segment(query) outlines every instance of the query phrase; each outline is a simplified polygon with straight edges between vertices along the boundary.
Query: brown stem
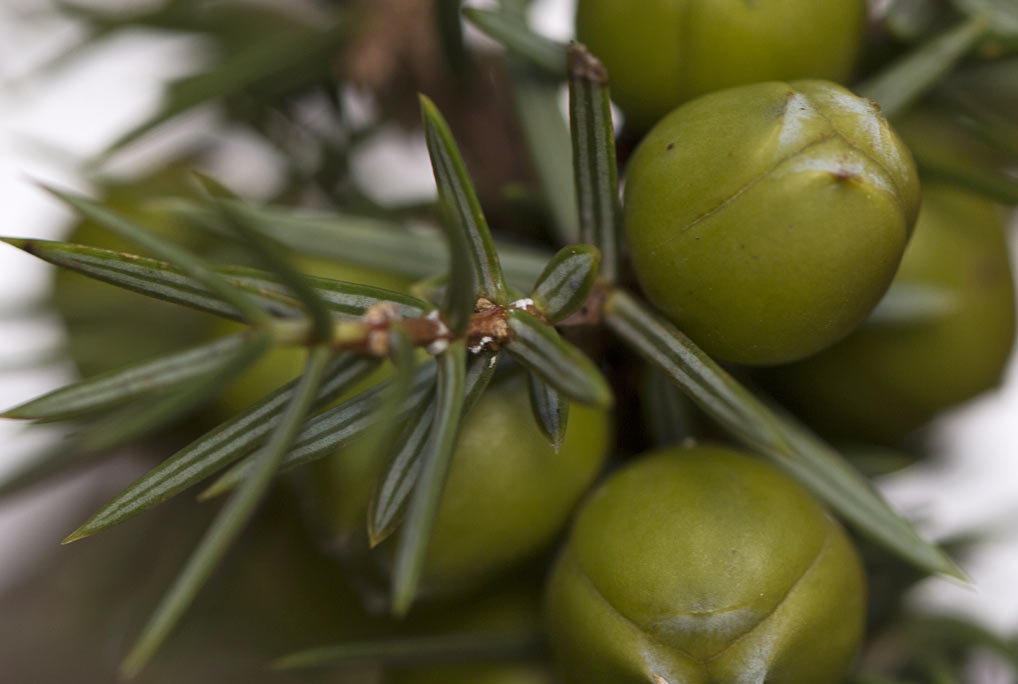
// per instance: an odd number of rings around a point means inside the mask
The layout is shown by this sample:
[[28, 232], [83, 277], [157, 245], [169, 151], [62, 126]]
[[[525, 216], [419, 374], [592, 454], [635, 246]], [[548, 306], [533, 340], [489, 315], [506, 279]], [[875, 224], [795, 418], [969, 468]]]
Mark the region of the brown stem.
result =
[[[444, 350], [456, 337], [435, 310], [426, 316], [402, 318], [393, 303], [381, 302], [371, 307], [358, 321], [345, 321], [337, 325], [333, 348], [384, 357], [390, 352], [390, 330], [395, 323], [401, 325], [416, 346], [425, 348], [430, 354], [437, 354]], [[479, 298], [469, 319], [465, 336], [470, 352], [500, 349], [509, 339], [511, 334], [506, 315], [509, 309], [522, 309], [547, 323], [546, 317], [534, 307], [530, 299], [522, 299], [505, 306], [497, 304], [485, 298]], [[558, 324], [559, 326], [594, 325], [600, 322], [603, 302], [609, 285], [600, 283], [593, 290], [589, 298], [578, 311]]]

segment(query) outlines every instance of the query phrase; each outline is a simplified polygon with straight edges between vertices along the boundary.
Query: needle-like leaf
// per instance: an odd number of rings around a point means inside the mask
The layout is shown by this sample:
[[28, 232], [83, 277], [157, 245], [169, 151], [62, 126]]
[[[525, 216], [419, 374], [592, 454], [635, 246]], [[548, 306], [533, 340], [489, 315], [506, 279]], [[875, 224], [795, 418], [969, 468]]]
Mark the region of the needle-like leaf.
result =
[[540, 430], [548, 439], [556, 454], [564, 441], [567, 428], [569, 405], [559, 393], [533, 373], [528, 373], [527, 377], [530, 403], [533, 414]]
[[[284, 472], [329, 455], [359, 438], [377, 419], [376, 410], [388, 385], [388, 381], [378, 385], [335, 407], [329, 409], [316, 416], [305, 425], [290, 451], [284, 457], [279, 471]], [[428, 362], [417, 367], [412, 391], [400, 408], [399, 414], [402, 418], [421, 405], [430, 393], [434, 381], [435, 363]], [[232, 489], [242, 482], [252, 463], [245, 459], [226, 472], [200, 495], [204, 499], [216, 496]]]
[[972, 49], [979, 39], [985, 36], [991, 24], [987, 15], [979, 13], [971, 16], [945, 33], [919, 47], [886, 69], [858, 86], [857, 90], [859, 94], [877, 102], [885, 116], [892, 117], [903, 111], [929, 89]]
[[[434, 277], [449, 270], [449, 251], [441, 234], [436, 231], [424, 229], [409, 229], [397, 223], [370, 217], [335, 213], [324, 214], [281, 206], [259, 207], [236, 202], [230, 206], [235, 214], [250, 222], [265, 234], [297, 252], [377, 269], [415, 279]], [[529, 289], [549, 258], [547, 251], [503, 242], [496, 245], [504, 275], [516, 286]], [[183, 199], [162, 201], [168, 210], [209, 230], [229, 234], [220, 215], [206, 205]]]
[[[400, 411], [400, 407], [406, 402], [412, 391], [415, 369], [415, 350], [411, 339], [403, 327], [396, 325], [390, 329], [389, 340], [390, 347], [389, 356], [395, 368], [395, 373], [381, 399], [375, 412], [375, 422], [358, 441], [351, 445], [347, 456], [357, 462], [376, 462], [380, 459], [388, 459], [397, 449], [398, 441], [401, 437], [401, 419], [406, 417], [406, 413]], [[412, 423], [414, 415], [413, 410], [410, 417]]]
[[142, 226], [90, 199], [50, 188], [46, 189], [89, 219], [153, 252], [158, 256], [177, 266], [206, 287], [213, 293], [236, 308], [247, 321], [260, 324], [268, 322], [269, 314], [261, 308], [246, 294], [227, 282], [200, 258], [156, 235]]
[[373, 548], [384, 541], [396, 531], [405, 517], [407, 501], [420, 472], [420, 458], [426, 447], [432, 425], [435, 419], [435, 405], [430, 401], [413, 414], [401, 436], [400, 446], [396, 451], [383, 477], [378, 480], [373, 496], [369, 501], [367, 530], [369, 545]]
[[213, 372], [227, 363], [249, 337], [243, 334], [235, 334], [155, 359], [112, 371], [65, 386], [4, 412], [0, 417], [51, 421], [69, 419], [115, 407], [141, 397], [166, 391], [186, 382]]
[[[134, 482], [63, 541], [68, 543], [107, 529], [165, 501], [222, 469], [248, 453], [262, 443], [279, 422], [279, 418], [290, 401], [299, 381], [295, 379], [194, 441]], [[362, 357], [349, 353], [337, 357], [329, 363], [315, 397], [314, 406], [319, 407], [332, 402], [377, 368], [379, 362], [376, 358]]]
[[605, 407], [610, 406], [614, 399], [607, 381], [591, 360], [580, 350], [562, 338], [554, 328], [525, 311], [511, 308], [506, 314], [512, 337], [505, 348], [513, 357], [566, 397], [580, 403]]
[[466, 48], [461, 17], [462, 0], [435, 0], [435, 10], [437, 31], [442, 47], [442, 51], [446, 58], [451, 72], [460, 79], [470, 72], [471, 56]]
[[913, 43], [929, 32], [942, 16], [945, 8], [939, 3], [926, 0], [899, 0], [870, 7], [870, 20], [881, 27], [896, 38], [904, 42]]
[[271, 339], [268, 333], [256, 330], [243, 336], [242, 342], [223, 363], [203, 376], [191, 381], [178, 391], [127, 408], [125, 412], [115, 414], [87, 426], [74, 439], [85, 453], [99, 453], [107, 451], [170, 424], [220, 393], [222, 389], [265, 354], [271, 346]]
[[392, 579], [392, 593], [391, 610], [396, 615], [405, 615], [415, 599], [425, 557], [432, 533], [461, 420], [465, 393], [466, 342], [461, 339], [452, 343], [447, 350], [437, 357], [438, 373], [435, 408], [436, 419], [429, 434], [427, 445], [421, 459], [421, 469], [410, 500], [408, 512], [396, 547]]
[[198, 171], [192, 171], [192, 178], [195, 184], [203, 195], [212, 200], [232, 200], [236, 201], [240, 199], [234, 191], [218, 180], [208, 175]]
[[941, 549], [921, 537], [909, 522], [894, 511], [867, 481], [836, 452], [790, 417], [778, 414], [745, 389], [677, 329], [625, 292], [617, 290], [606, 298], [604, 313], [608, 326], [649, 362], [664, 372], [694, 401], [721, 425], [752, 449], [769, 458], [805, 485], [864, 534], [917, 567], [926, 571], [964, 578], [957, 566]]
[[296, 436], [304, 419], [312, 404], [330, 355], [327, 345], [311, 349], [305, 370], [280, 421], [266, 445], [256, 456], [253, 468], [241, 487], [219, 514], [144, 628], [141, 634], [122, 664], [121, 669], [126, 676], [133, 677], [141, 670], [159, 648], [219, 563], [229, 547], [251, 517], [270, 484], [282, 457]]
[[171, 119], [202, 104], [233, 95], [257, 85], [263, 92], [292, 89], [297, 81], [311, 82], [323, 72], [321, 64], [328, 61], [323, 59], [350, 30], [343, 14], [339, 13], [337, 17], [314, 29], [303, 26], [281, 26], [279, 30], [259, 41], [253, 41], [227, 55], [218, 63], [203, 72], [174, 81], [169, 87], [161, 105], [155, 114], [116, 140], [104, 153], [100, 161], [133, 143]]
[[140, 401], [88, 425], [69, 437], [69, 442], [52, 447], [38, 454], [26, 464], [0, 480], [0, 498], [19, 492], [50, 477], [71, 471], [91, 463], [116, 448], [172, 423], [216, 395], [225, 385], [253, 363], [269, 348], [270, 338], [266, 332], [257, 332], [252, 335], [244, 335], [242, 342], [221, 365], [199, 378], [195, 378], [176, 391], [147, 401]]
[[646, 366], [642, 374], [640, 400], [647, 433], [653, 445], [663, 446], [676, 444], [695, 435], [692, 407], [688, 399], [670, 379], [656, 367]]
[[479, 29], [503, 45], [516, 56], [550, 76], [557, 79], [563, 78], [566, 73], [566, 46], [558, 42], [537, 34], [528, 27], [520, 18], [509, 12], [474, 8], [463, 9], [464, 16]]
[[275, 661], [274, 666], [280, 669], [333, 666], [351, 663], [374, 662], [386, 665], [401, 665], [421, 663], [452, 663], [515, 660], [538, 653], [541, 645], [540, 635], [535, 632], [503, 633], [487, 633], [469, 632], [463, 633], [411, 636], [368, 641], [356, 641], [310, 649], [287, 655]]
[[[227, 300], [219, 296], [196, 279], [189, 276], [181, 269], [159, 260], [87, 246], [44, 240], [13, 238], [2, 238], [2, 241], [50, 263], [107, 283], [145, 295], [236, 320], [244, 320], [243, 314]], [[278, 296], [271, 292], [260, 292], [250, 287], [244, 287], [248, 294], [262, 308], [273, 316], [292, 318], [302, 315], [299, 306], [288, 296]]]
[[[407, 500], [420, 472], [420, 457], [424, 450], [435, 416], [435, 403], [429, 402], [413, 415], [402, 436], [401, 445], [381, 478], [369, 503], [368, 520], [368, 534], [371, 545], [375, 546], [383, 541], [395, 531], [405, 516]], [[489, 383], [498, 362], [498, 352], [486, 352], [471, 356], [467, 362], [465, 385], [466, 396], [463, 408], [464, 420]]]
[[[59, 242], [13, 238], [0, 238], [0, 240], [48, 262], [138, 293], [236, 320], [242, 320], [243, 316], [235, 307], [177, 268], [163, 261], [92, 247]], [[379, 302], [392, 302], [401, 317], [423, 316], [431, 307], [414, 297], [376, 287], [311, 276], [303, 276], [334, 316], [358, 318]], [[247, 267], [225, 266], [214, 268], [215, 272], [229, 283], [245, 292], [263, 309], [276, 318], [298, 318], [304, 315], [299, 303], [281, 281], [270, 273]]]
[[603, 276], [610, 282], [618, 277], [619, 259], [619, 236], [621, 211], [614, 134], [611, 112], [607, 70], [582, 44], [574, 43], [569, 47], [569, 107], [573, 154], [574, 175], [579, 206], [580, 228], [580, 241], [598, 246], [602, 254], [601, 266]]
[[[427, 97], [420, 97], [425, 137], [441, 202], [447, 215], [447, 234], [452, 250], [452, 268], [449, 291], [454, 298], [444, 312], [453, 330], [460, 332], [465, 329], [467, 318], [472, 311], [477, 297], [484, 297], [498, 304], [507, 304], [507, 294], [500, 263], [485, 219], [464, 162], [446, 122], [436, 107]], [[469, 290], [457, 283], [457, 272], [468, 269], [458, 267], [456, 258], [461, 252], [466, 259], [473, 285]]]
[[597, 279], [601, 256], [600, 251], [591, 245], [578, 244], [565, 247], [554, 256], [540, 276], [531, 295], [535, 308], [552, 323], [557, 323], [577, 311], [589, 297]]
[[1008, 59], [977, 61], [958, 70], [939, 84], [935, 95], [945, 100], [954, 119], [1005, 159], [1013, 160], [1018, 153], [1018, 122], [1014, 115], [1015, 106], [1018, 101], [1018, 60]]
[[1018, 36], [1018, 6], [1011, 0], [953, 0], [953, 4], [970, 16], [985, 15], [992, 27], [993, 32], [998, 35], [1012, 37]]
[[367, 529], [369, 544], [373, 548], [384, 541], [395, 532], [405, 516], [407, 501], [419, 474], [421, 454], [424, 452], [435, 416], [435, 403], [428, 402], [413, 414], [401, 436], [400, 446], [396, 451], [384, 475], [379, 479], [373, 495], [369, 501]]
[[1007, 205], [1018, 205], [1018, 179], [994, 169], [988, 169], [961, 160], [947, 164], [943, 164], [927, 158], [921, 158], [917, 153], [916, 162], [923, 178], [943, 181], [982, 195], [997, 202]]
[[313, 341], [317, 343], [326, 343], [332, 340], [333, 332], [332, 320], [328, 307], [308, 280], [293, 267], [281, 253], [277, 246], [254, 227], [232, 212], [231, 205], [224, 202], [217, 203], [227, 220], [227, 224], [242, 236], [244, 244], [261, 259], [270, 272], [275, 275], [302, 304], [309, 315], [312, 323]]
[[[559, 107], [559, 84], [536, 78], [527, 73], [515, 73], [511, 85], [515, 110], [530, 157], [541, 187], [541, 192], [550, 212], [552, 233], [558, 244], [570, 244], [579, 240], [579, 219], [575, 185], [572, 180], [573, 171], [572, 150], [568, 125]], [[507, 265], [503, 264], [506, 269], [509, 278]]]
[[[423, 316], [434, 307], [414, 297], [382, 288], [310, 275], [301, 275], [317, 297], [323, 301], [331, 313], [340, 317], [359, 318], [379, 303], [384, 302], [395, 306], [395, 313], [404, 318]], [[254, 269], [231, 266], [216, 270], [231, 282], [246, 289], [277, 298], [289, 297], [288, 288], [268, 273]]]
[[[1001, 91], [999, 84], [991, 83], [972, 91], [962, 77], [975, 79], [978, 75], [969, 70], [956, 75], [949, 84], [941, 84], [934, 96], [950, 106], [927, 104], [909, 114], [897, 129], [912, 152], [924, 182], [930, 180], [946, 182], [1010, 205], [1018, 204], [1018, 178], [1006, 171], [1014, 164], [1018, 151], [1018, 121], [1006, 121], [995, 111], [980, 102], [979, 94], [988, 90]], [[1014, 62], [1010, 76], [1018, 81], [1018, 62]]]

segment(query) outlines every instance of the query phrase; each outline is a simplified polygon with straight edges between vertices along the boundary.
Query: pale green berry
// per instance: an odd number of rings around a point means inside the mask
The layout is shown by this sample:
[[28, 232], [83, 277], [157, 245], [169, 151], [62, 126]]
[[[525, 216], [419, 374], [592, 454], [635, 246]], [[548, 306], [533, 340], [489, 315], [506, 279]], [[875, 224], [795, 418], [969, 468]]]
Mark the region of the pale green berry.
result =
[[918, 211], [919, 185], [912, 157], [873, 103], [823, 80], [763, 83], [716, 92], [688, 103], [665, 118], [646, 136], [629, 163], [625, 191], [625, 230], [636, 274], [647, 297], [704, 350], [722, 360], [748, 364], [773, 364], [800, 359], [829, 346], [853, 330], [877, 304], [895, 274]]
[[761, 81], [814, 78], [844, 81], [850, 76], [861, 42], [866, 10], [865, 0], [669, 0], [579, 0], [576, 21], [577, 36], [606, 64], [611, 78], [612, 93], [634, 128], [645, 130], [673, 108], [694, 97], [719, 89]]
[[[1013, 348], [1015, 336], [1015, 295], [1003, 210], [984, 198], [943, 184], [927, 184], [917, 227], [885, 302], [863, 325], [843, 341], [816, 356], [773, 371], [775, 386], [815, 425], [831, 435], [848, 440], [894, 443], [944, 410], [998, 385]], [[894, 307], [911, 306], [915, 312], [896, 319]]]
[[570, 537], [554, 568], [547, 591], [545, 611], [551, 646], [565, 680], [572, 684], [825, 684], [840, 681], [861, 640], [864, 614], [864, 579], [859, 559], [842, 529], [805, 490], [773, 466], [727, 448], [703, 446], [663, 450], [641, 458], [623, 469], [594, 491], [577, 515]]

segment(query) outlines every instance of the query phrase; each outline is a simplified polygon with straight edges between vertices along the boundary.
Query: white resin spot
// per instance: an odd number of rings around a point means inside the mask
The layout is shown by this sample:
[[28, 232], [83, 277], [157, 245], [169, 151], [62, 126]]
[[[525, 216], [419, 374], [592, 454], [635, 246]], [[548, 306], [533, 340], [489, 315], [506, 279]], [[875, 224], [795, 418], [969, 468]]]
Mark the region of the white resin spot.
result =
[[435, 322], [437, 324], [436, 337], [448, 337], [452, 333], [441, 318], [439, 310], [435, 309], [428, 313], [425, 317], [428, 320]]
[[818, 118], [819, 114], [807, 97], [798, 92], [792, 92], [787, 99], [782, 117], [778, 143], [778, 155], [782, 157], [789, 155], [803, 146], [802, 132], [807, 123]]
[[670, 641], [683, 635], [694, 634], [709, 636], [722, 636], [741, 635], [751, 630], [761, 619], [760, 613], [749, 609], [736, 609], [698, 613], [690, 613], [672, 616], [655, 623], [654, 631], [662, 635], [667, 635]]
[[855, 128], [854, 132], [863, 136], [871, 146], [877, 147], [882, 143], [884, 133], [882, 120], [874, 106], [869, 100], [835, 90], [824, 90], [822, 95], [838, 112], [854, 115]]
[[514, 309], [525, 309], [534, 305], [534, 301], [530, 298], [522, 298], [511, 303], [509, 306]]
[[789, 160], [780, 171], [781, 175], [810, 172], [825, 173], [835, 176], [843, 176], [849, 178], [857, 178], [864, 181], [874, 187], [893, 194], [895, 190], [882, 174], [875, 173], [857, 159], [842, 153], [834, 155], [814, 155], [804, 154]]
[[438, 339], [429, 344], [426, 348], [427, 353], [434, 356], [442, 353], [448, 348], [450, 343], [447, 339]]
[[479, 353], [487, 348], [491, 344], [494, 342], [494, 338], [486, 335], [481, 337], [477, 344], [476, 344], [467, 348], [470, 352], [475, 354]]

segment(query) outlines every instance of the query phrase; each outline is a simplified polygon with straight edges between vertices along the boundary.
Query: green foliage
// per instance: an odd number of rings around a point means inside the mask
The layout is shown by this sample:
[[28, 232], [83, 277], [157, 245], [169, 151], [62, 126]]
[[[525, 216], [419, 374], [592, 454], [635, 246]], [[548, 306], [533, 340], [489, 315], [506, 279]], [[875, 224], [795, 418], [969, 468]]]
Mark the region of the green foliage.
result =
[[[61, 278], [60, 311], [70, 325], [78, 316], [99, 332], [82, 380], [5, 411], [3, 417], [74, 426], [70, 437], [0, 483], [7, 495], [142, 443], [163, 457], [65, 539], [80, 548], [146, 524], [176, 495], [200, 483], [202, 500], [230, 493], [189, 558], [174, 546], [179, 576], [119, 657], [127, 677], [159, 671], [161, 646], [189, 633], [189, 606], [224, 592], [219, 563], [252, 548], [245, 529], [278, 512], [268, 498], [292, 490], [305, 509], [340, 500], [318, 536], [338, 567], [326, 580], [283, 563], [305, 553], [288, 546], [261, 591], [349, 579], [367, 611], [406, 619], [380, 620], [323, 597], [320, 611], [343, 610], [354, 626], [343, 643], [307, 632], [276, 665], [404, 682], [536, 683], [575, 680], [605, 657], [621, 676], [688, 684], [704, 673], [681, 652], [706, 655], [730, 629], [684, 630], [729, 604], [709, 593], [733, 589], [739, 606], [762, 619], [747, 631], [778, 649], [758, 663], [737, 647], [715, 665], [721, 682], [782, 680], [781, 667], [799, 667], [830, 681], [853, 649], [864, 593], [851, 546], [823, 505], [873, 546], [872, 584], [894, 586], [893, 606], [914, 579], [930, 574], [965, 577], [951, 555], [922, 536], [839, 451], [718, 360], [772, 363], [824, 351], [867, 316], [897, 349], [904, 331], [979, 311], [987, 297], [963, 295], [933, 277], [896, 285], [874, 310], [896, 268], [918, 208], [917, 174], [907, 150], [871, 105], [837, 86], [813, 81], [746, 86], [695, 99], [636, 144], [666, 110], [703, 92], [758, 80], [820, 76], [847, 81], [859, 50], [859, 88], [902, 126], [922, 177], [1013, 204], [1018, 153], [1018, 56], [1013, 11], [1003, 0], [890, 2], [870, 43], [861, 43], [862, 0], [786, 4], [792, 14], [767, 14], [766, 3], [581, 2], [577, 28], [591, 46], [563, 45], [530, 29], [523, 0], [506, 0], [493, 9], [461, 8], [457, 1], [364, 0], [267, 9], [255, 2], [172, 1], [120, 15], [60, 3], [57, 10], [80, 21], [86, 38], [63, 59], [138, 26], [202, 37], [210, 49], [205, 70], [168, 85], [160, 110], [116, 142], [92, 168], [199, 105], [220, 104], [220, 117], [274, 147], [284, 160], [284, 185], [265, 203], [254, 203], [199, 172], [197, 193], [158, 179], [196, 163], [183, 154], [130, 193], [111, 183], [101, 200], [50, 190], [83, 218], [73, 242], [3, 237], [14, 248], [89, 279], [87, 288]], [[464, 619], [497, 595], [495, 578], [529, 578], [522, 602], [535, 605], [549, 558], [534, 558], [559, 535], [608, 454], [613, 467], [650, 447], [708, 438], [737, 441], [784, 472], [720, 448], [691, 478], [652, 477], [619, 495], [616, 477], [583, 509], [555, 572], [549, 606], [562, 670], [552, 676], [535, 616], [493, 632], [480, 619], [429, 623], [422, 614]], [[896, 649], [900, 656], [851, 675], [858, 682], [956, 682], [972, 651], [989, 647], [1014, 667], [1014, 645], [965, 624], [888, 609], [873, 618], [867, 649]], [[397, 125], [421, 135], [431, 161], [438, 201], [401, 205], [374, 201], [350, 161], [362, 142]], [[741, 512], [750, 527], [784, 519], [813, 541], [836, 537], [837, 557], [803, 588], [844, 600], [840, 624], [793, 589], [812, 555], [780, 551], [771, 536], [683, 524], [711, 512], [711, 524]], [[996, 382], [1006, 355], [1004, 342], [990, 355], [951, 339], [936, 366], [958, 372], [956, 401]], [[198, 320], [147, 344], [153, 299]], [[771, 574], [764, 581], [727, 578], [728, 563], [704, 560], [732, 549]], [[900, 429], [887, 448], [853, 444], [853, 459], [900, 463]], [[960, 231], [936, 275], [955, 273], [976, 236]], [[640, 612], [655, 591], [677, 621], [649, 642], [659, 624]], [[1013, 332], [1013, 299], [1009, 312], [963, 324], [980, 341], [994, 325]], [[463, 18], [506, 47], [494, 56], [463, 39]], [[637, 499], [649, 508], [633, 526], [592, 510], [615, 505], [624, 514]], [[374, 105], [366, 123], [351, 115], [348, 95], [356, 90]], [[708, 607], [681, 604], [676, 583], [699, 587]], [[264, 363], [301, 358], [302, 369], [260, 375]], [[979, 213], [971, 197], [954, 205], [958, 225]], [[770, 629], [801, 609], [806, 631]], [[623, 466], [620, 477], [654, 467], [661, 457]], [[617, 142], [611, 94], [627, 116]], [[668, 544], [687, 534], [710, 553]], [[231, 333], [218, 336], [209, 316], [231, 321]], [[1008, 272], [996, 225], [993, 254]], [[743, 475], [749, 494], [724, 489]], [[142, 334], [108, 343], [133, 325]], [[947, 403], [922, 407], [925, 421]], [[465, 604], [434, 603], [457, 593]]]

